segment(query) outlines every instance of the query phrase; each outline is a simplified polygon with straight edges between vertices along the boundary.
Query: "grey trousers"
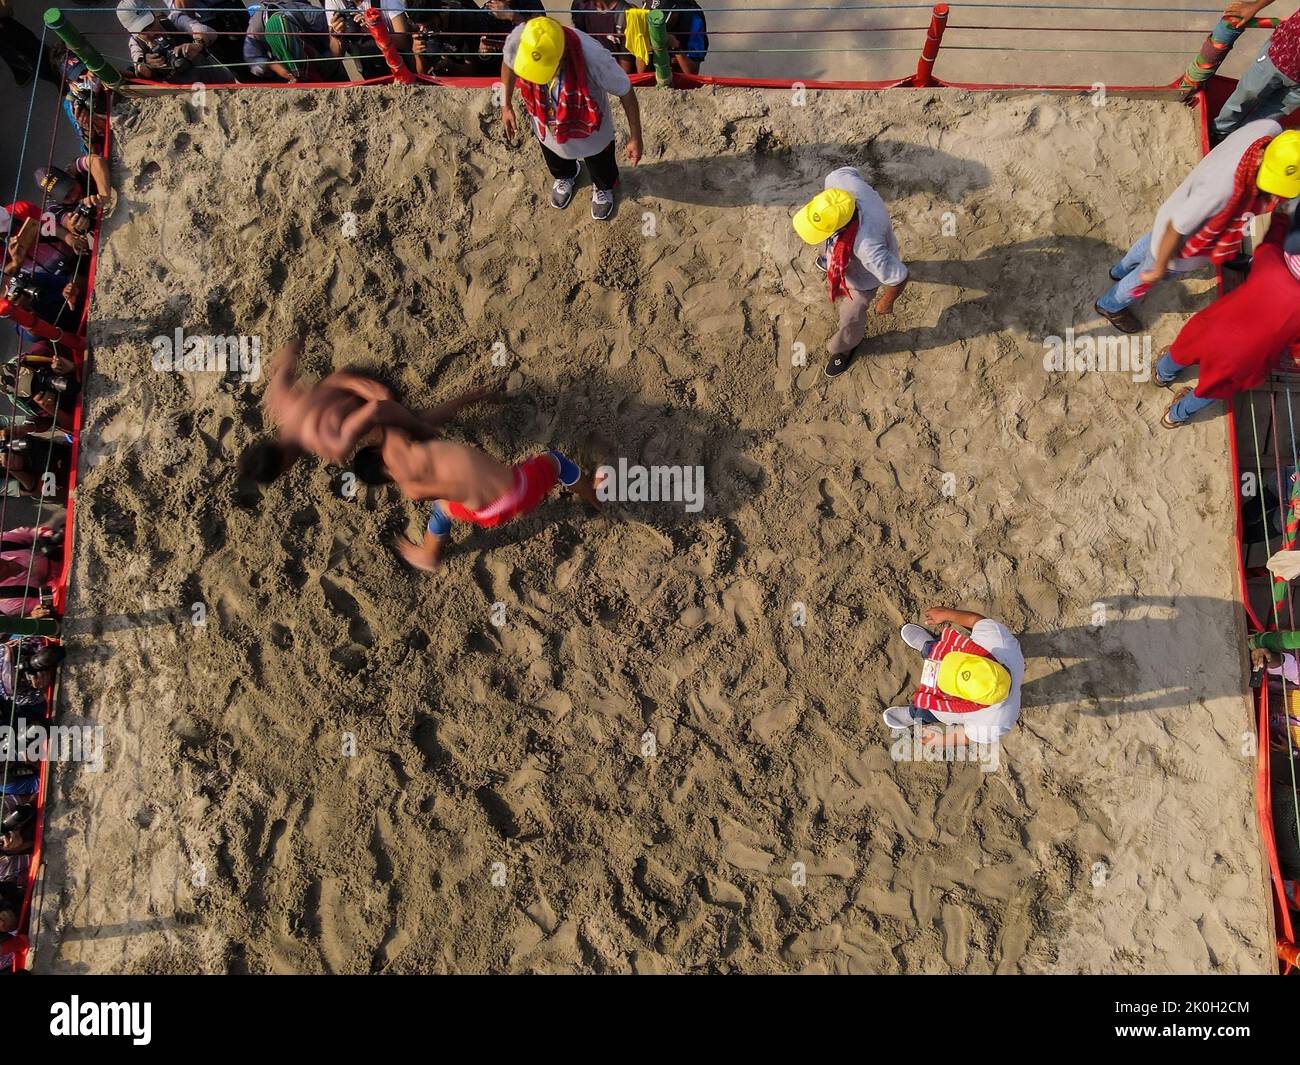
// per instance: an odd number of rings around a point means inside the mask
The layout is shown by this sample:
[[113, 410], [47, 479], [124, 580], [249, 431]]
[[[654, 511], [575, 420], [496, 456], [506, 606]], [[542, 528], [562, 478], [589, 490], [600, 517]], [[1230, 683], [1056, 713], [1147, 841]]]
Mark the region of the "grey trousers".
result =
[[832, 355], [840, 355], [850, 352], [861, 342], [865, 335], [868, 318], [874, 295], [873, 291], [864, 292], [854, 289], [850, 289], [851, 296], [838, 301], [839, 319], [839, 329], [827, 342], [827, 352]]
[[1242, 76], [1235, 91], [1224, 105], [1214, 122], [1215, 131], [1221, 135], [1227, 135], [1248, 121], [1271, 118], [1280, 119], [1300, 107], [1300, 84], [1283, 75], [1267, 56], [1269, 45], [1267, 41], [1258, 57]]

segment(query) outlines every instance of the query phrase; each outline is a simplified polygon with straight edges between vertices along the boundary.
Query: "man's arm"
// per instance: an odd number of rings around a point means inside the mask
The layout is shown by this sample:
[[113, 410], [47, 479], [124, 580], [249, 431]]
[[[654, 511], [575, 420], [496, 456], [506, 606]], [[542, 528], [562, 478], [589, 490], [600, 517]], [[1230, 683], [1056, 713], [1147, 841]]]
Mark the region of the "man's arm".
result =
[[392, 14], [391, 19], [391, 36], [394, 47], [400, 52], [407, 52], [411, 50], [412, 41], [411, 34], [411, 26], [406, 12]]
[[503, 98], [501, 115], [503, 127], [508, 140], [514, 141], [517, 133], [517, 121], [513, 107], [513, 98], [516, 76], [513, 70], [507, 63], [503, 61], [501, 71], [501, 75], [503, 87]]
[[86, 168], [91, 178], [95, 191], [93, 195], [97, 197], [96, 203], [107, 200], [111, 191], [111, 179], [107, 160], [95, 154], [91, 154], [86, 157], [87, 161]]
[[367, 401], [382, 401], [392, 399], [392, 391], [385, 385], [369, 376], [348, 371], [337, 371], [328, 375], [320, 381], [321, 386], [333, 388], [352, 393]]
[[985, 616], [975, 612], [954, 610], [955, 609], [934, 607], [926, 610], [923, 615], [923, 620], [928, 624], [935, 625], [945, 623], [949, 623], [961, 626], [969, 630], [980, 621], [985, 620]]
[[350, 456], [360, 442], [377, 424], [381, 401], [369, 400], [342, 420], [334, 445], [324, 457], [331, 462], [342, 463]]
[[427, 427], [435, 428], [449, 420], [466, 407], [491, 397], [498, 396], [504, 391], [504, 381], [472, 389], [444, 403], [420, 412], [417, 416], [420, 422]]
[[1182, 246], [1185, 239], [1184, 235], [1179, 233], [1172, 224], [1168, 224], [1155, 251], [1153, 269], [1140, 275], [1140, 280], [1148, 284], [1156, 282], [1164, 278], [1168, 272], [1170, 264]]
[[279, 420], [283, 413], [284, 405], [294, 390], [298, 358], [302, 345], [301, 339], [295, 339], [282, 346], [275, 354], [264, 398], [263, 403], [274, 419]]
[[642, 158], [643, 150], [641, 121], [638, 101], [634, 87], [629, 87], [627, 93], [620, 98], [629, 126], [629, 138], [625, 151], [626, 159], [634, 166]]

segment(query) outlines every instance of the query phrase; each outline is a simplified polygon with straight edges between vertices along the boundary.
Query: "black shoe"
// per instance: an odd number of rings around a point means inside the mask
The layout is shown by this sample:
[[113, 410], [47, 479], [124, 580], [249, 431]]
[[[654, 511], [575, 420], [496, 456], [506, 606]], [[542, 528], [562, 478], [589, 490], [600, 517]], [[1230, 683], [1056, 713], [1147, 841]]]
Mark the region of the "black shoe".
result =
[[1095, 312], [1108, 321], [1113, 326], [1121, 332], [1132, 335], [1142, 332], [1142, 324], [1131, 311], [1126, 308], [1116, 312], [1110, 312], [1101, 307], [1099, 302], [1094, 307]]
[[854, 352], [850, 352], [832, 356], [825, 368], [825, 375], [829, 378], [834, 378], [839, 376], [845, 372], [853, 360], [854, 356]]

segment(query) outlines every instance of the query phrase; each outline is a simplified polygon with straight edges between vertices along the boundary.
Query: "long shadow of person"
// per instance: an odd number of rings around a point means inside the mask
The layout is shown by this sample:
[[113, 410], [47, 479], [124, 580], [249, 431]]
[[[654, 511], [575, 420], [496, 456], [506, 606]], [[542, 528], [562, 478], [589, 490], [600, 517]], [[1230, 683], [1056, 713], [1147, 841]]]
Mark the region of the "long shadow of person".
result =
[[629, 196], [659, 198], [701, 206], [731, 207], [756, 206], [799, 207], [821, 188], [826, 174], [841, 166], [856, 166], [886, 201], [926, 191], [956, 201], [970, 192], [988, 187], [992, 176], [985, 165], [927, 146], [878, 138], [864, 143], [827, 142], [789, 147], [763, 139], [751, 150], [687, 160], [644, 163], [623, 172]]
[[1022, 706], [1026, 708], [1065, 704], [1078, 705], [1080, 713], [1107, 716], [1143, 711], [1184, 708], [1210, 699], [1245, 693], [1247, 678], [1243, 670], [1206, 669], [1206, 659], [1222, 663], [1225, 655], [1235, 660], [1239, 639], [1240, 607], [1233, 601], [1204, 596], [1151, 597], [1118, 595], [1093, 603], [1093, 623], [1019, 636], [1025, 659], [1054, 659], [1061, 667], [1022, 686]]
[[[1106, 241], [1084, 236], [1045, 236], [986, 250], [974, 258], [907, 261], [912, 307], [917, 307], [925, 286], [936, 285], [977, 293], [945, 305], [932, 325], [892, 329], [866, 338], [858, 355], [925, 351], [1003, 331], [1012, 331], [1035, 343], [1073, 328], [1077, 334], [1115, 331], [1091, 309], [1106, 284], [1107, 271], [1123, 251]], [[1179, 285], [1164, 286], [1146, 301], [1148, 321], [1163, 311], [1189, 311], [1210, 298], [1191, 295]], [[906, 294], [893, 318], [901, 324], [910, 318]]]

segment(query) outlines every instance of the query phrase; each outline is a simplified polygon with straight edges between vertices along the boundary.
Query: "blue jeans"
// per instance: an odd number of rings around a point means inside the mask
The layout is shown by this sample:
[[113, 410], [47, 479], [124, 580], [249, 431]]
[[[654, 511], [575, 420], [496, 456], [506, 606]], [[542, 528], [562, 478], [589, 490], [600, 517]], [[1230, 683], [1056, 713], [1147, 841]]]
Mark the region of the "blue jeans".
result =
[[[1155, 262], [1150, 231], [1136, 241], [1126, 254], [1111, 270], [1111, 276], [1122, 275], [1120, 280], [1105, 293], [1098, 302], [1100, 307], [1110, 313], [1118, 313], [1135, 303], [1139, 297], [1134, 296], [1134, 291], [1141, 283], [1141, 275], [1151, 269]], [[1167, 276], [1198, 270], [1205, 261], [1183, 260], [1176, 256], [1169, 265]]]
[[1110, 313], [1117, 313], [1125, 309], [1136, 301], [1132, 291], [1140, 284], [1140, 275], [1154, 266], [1154, 257], [1151, 251], [1151, 235], [1149, 231], [1136, 241], [1117, 265], [1111, 269], [1112, 277], [1117, 274], [1122, 275], [1121, 279], [1097, 301], [1103, 309]]
[[1214, 123], [1216, 133], [1224, 137], [1250, 120], [1271, 118], [1279, 119], [1300, 107], [1300, 84], [1281, 73], [1267, 56], [1269, 45], [1267, 41], [1258, 58], [1243, 75], [1235, 91], [1222, 108]]
[[1169, 418], [1173, 423], [1181, 424], [1189, 420], [1195, 414], [1216, 401], [1213, 399], [1196, 396], [1194, 392], [1189, 392], [1175, 403], [1169, 412]]
[[[1175, 403], [1169, 413], [1170, 420], [1180, 424], [1187, 421], [1196, 413], [1211, 404], [1215, 400], [1196, 396], [1193, 391]], [[1171, 384], [1186, 368], [1174, 360], [1167, 351], [1157, 362], [1155, 372], [1157, 381], [1162, 384]]]
[[1173, 383], [1186, 368], [1174, 360], [1167, 351], [1158, 360], [1155, 368], [1155, 372], [1158, 383], [1165, 385]]

